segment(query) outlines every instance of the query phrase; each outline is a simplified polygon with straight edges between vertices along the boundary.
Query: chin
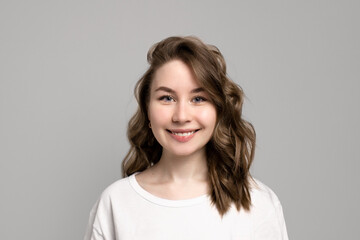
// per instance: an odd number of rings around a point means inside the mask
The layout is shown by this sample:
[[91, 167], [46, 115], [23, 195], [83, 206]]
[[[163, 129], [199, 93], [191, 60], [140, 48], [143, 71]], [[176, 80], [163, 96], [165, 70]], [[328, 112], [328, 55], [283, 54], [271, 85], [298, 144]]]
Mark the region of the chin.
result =
[[175, 149], [177, 150], [167, 151], [172, 155], [180, 157], [184, 157], [193, 155], [202, 151], [202, 148], [201, 150], [199, 149]]

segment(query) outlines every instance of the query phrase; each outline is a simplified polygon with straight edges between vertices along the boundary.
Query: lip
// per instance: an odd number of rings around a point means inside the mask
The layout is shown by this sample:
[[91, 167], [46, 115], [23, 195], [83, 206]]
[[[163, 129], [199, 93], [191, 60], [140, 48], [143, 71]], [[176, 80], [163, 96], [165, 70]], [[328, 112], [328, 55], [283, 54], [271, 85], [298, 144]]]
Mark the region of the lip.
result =
[[[167, 129], [167, 131], [173, 139], [174, 139], [179, 142], [187, 142], [191, 140], [200, 129]], [[177, 135], [176, 133], [184, 134], [185, 133], [189, 133], [191, 134], [180, 136], [182, 135]]]

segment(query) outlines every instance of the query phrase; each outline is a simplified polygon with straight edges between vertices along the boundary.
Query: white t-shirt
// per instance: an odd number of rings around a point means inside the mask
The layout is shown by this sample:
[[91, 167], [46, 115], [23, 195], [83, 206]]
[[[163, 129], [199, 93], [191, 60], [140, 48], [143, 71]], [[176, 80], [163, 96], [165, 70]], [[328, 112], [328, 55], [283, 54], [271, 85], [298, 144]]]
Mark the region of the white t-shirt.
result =
[[277, 197], [272, 190], [260, 182], [256, 180], [257, 187], [253, 186], [251, 192], [252, 206], [249, 213], [242, 209], [238, 212], [234, 206], [221, 218], [215, 206], [211, 205], [210, 196], [206, 195], [186, 200], [169, 200], [158, 197], [148, 192], [139, 185], [135, 177], [136, 173], [117, 181], [105, 189], [91, 211], [88, 226], [84, 240], [192, 240], [221, 240], [288, 240], [286, 228], [281, 205]]

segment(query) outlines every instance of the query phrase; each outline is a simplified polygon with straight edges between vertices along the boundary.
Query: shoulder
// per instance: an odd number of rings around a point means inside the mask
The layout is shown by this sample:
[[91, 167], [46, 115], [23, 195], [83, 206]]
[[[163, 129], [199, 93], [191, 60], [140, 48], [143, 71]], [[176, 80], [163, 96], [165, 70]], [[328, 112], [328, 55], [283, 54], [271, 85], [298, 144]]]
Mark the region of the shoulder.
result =
[[121, 179], [120, 179], [112, 183], [104, 189], [100, 196], [100, 201], [106, 201], [111, 199], [118, 198], [125, 196], [132, 190], [130, 183], [130, 177], [126, 177]]
[[280, 201], [278, 197], [272, 189], [257, 179], [254, 178], [251, 184], [251, 193], [252, 203], [258, 205], [267, 205], [274, 206], [280, 204]]
[[257, 237], [256, 239], [288, 239], [287, 234], [284, 216], [283, 213], [282, 206], [278, 197], [271, 188], [266, 185], [260, 181], [256, 179], [253, 180], [251, 191], [251, 197], [252, 205], [250, 211], [250, 215], [253, 223], [254, 233]]
[[279, 214], [282, 210], [282, 207], [279, 199], [272, 189], [260, 181], [256, 179], [254, 179], [251, 184], [251, 205], [250, 212], [253, 219], [255, 223], [263, 221], [265, 219], [273, 218], [277, 218]]
[[98, 214], [102, 215], [105, 214], [112, 214], [113, 204], [115, 202], [124, 202], [124, 199], [131, 195], [131, 187], [129, 181], [129, 177], [125, 177], [114, 182], [105, 188], [102, 192], [98, 198], [91, 211], [91, 215], [95, 215]]
[[127, 178], [123, 178], [118, 180], [107, 187], [101, 194], [93, 206], [90, 212], [89, 220], [84, 239], [94, 239], [95, 234], [100, 239], [104, 239], [103, 235], [105, 231], [111, 232], [112, 223], [110, 218], [108, 217], [112, 212], [111, 202], [114, 195], [121, 195], [124, 190], [127, 184]]
[[[119, 209], [113, 207], [119, 206], [125, 208], [129, 206], [125, 204], [130, 203], [132, 199], [128, 199], [133, 195], [131, 186], [129, 181], [130, 177], [125, 177], [114, 182], [107, 187], [103, 191], [92, 208], [90, 212], [89, 220], [85, 239], [94, 239], [90, 237], [94, 235], [107, 236], [113, 236], [114, 228], [114, 224], [113, 219], [117, 216], [119, 212], [123, 212]], [[110, 237], [110, 239], [114, 239], [114, 237]]]

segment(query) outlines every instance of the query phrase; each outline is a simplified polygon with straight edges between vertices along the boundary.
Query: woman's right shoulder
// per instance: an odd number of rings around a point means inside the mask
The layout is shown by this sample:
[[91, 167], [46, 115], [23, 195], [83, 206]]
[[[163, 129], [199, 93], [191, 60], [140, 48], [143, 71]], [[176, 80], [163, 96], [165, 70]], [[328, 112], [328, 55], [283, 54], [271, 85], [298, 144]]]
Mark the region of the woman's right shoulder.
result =
[[91, 212], [94, 214], [99, 211], [108, 211], [113, 208], [112, 207], [112, 203], [115, 202], [126, 202], [129, 197], [133, 195], [134, 194], [130, 194], [133, 192], [130, 182], [131, 175], [127, 177], [123, 178], [116, 181], [109, 185], [103, 190], [95, 203], [92, 208]]
[[114, 182], [107, 186], [102, 192], [100, 196], [100, 198], [111, 198], [117, 196], [122, 195], [130, 190], [131, 190], [130, 181], [131, 176], [127, 176], [129, 177], [125, 177]]
[[[130, 184], [130, 180], [131, 176], [117, 180], [104, 189], [93, 206], [90, 212], [89, 221], [84, 240], [93, 239], [92, 236], [98, 234], [103, 237], [104, 231], [108, 233], [108, 234], [113, 232], [113, 225], [112, 219], [107, 216], [115, 215], [117, 211], [113, 212], [113, 203], [117, 203], [116, 206], [122, 207], [126, 208], [131, 200], [134, 196], [132, 188]], [[101, 236], [99, 239], [103, 239]]]

